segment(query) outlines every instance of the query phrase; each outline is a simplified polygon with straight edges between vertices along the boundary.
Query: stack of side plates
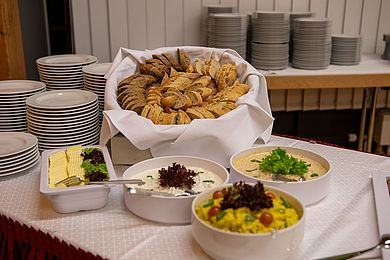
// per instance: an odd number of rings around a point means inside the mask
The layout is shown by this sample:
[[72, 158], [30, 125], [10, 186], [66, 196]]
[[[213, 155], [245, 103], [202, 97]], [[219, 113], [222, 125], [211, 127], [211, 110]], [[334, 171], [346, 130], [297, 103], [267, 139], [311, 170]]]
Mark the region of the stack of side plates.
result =
[[41, 82], [37, 81], [23, 80], [5, 80], [0, 82], [0, 132], [27, 132], [26, 107], [26, 98], [35, 94], [40, 93], [45, 91], [45, 84]]
[[78, 145], [93, 145], [98, 143], [99, 139], [99, 111], [98, 98], [96, 94], [85, 90], [59, 90], [55, 91], [51, 91], [35, 95], [26, 99], [27, 109], [27, 123], [28, 131], [38, 137], [39, 150], [53, 149], [65, 146]]
[[289, 58], [290, 62], [292, 60], [293, 44], [294, 22], [294, 20], [297, 19], [304, 18], [308, 18], [313, 16], [313, 13], [311, 12], [290, 12], [290, 37], [289, 54]]
[[331, 50], [331, 21], [327, 19], [305, 18], [295, 19], [294, 22], [293, 51], [292, 66], [297, 68], [310, 70], [325, 69], [330, 64]]
[[208, 29], [209, 27], [208, 22], [208, 18], [210, 14], [219, 13], [231, 13], [236, 12], [236, 7], [224, 5], [204, 5], [202, 11], [202, 45], [207, 47], [208, 43]]
[[289, 59], [289, 53], [288, 55], [290, 35], [289, 14], [282, 12], [269, 12], [257, 11], [252, 16], [252, 37], [251, 62], [256, 69], [269, 70], [279, 70], [287, 68]]
[[28, 133], [12, 132], [0, 132], [0, 177], [2, 177], [18, 173], [28, 169], [33, 166], [39, 161], [38, 140], [34, 135]]
[[230, 48], [238, 52], [239, 55], [246, 59], [246, 49], [247, 29], [248, 17], [246, 14], [230, 13], [226, 13], [224, 14], [213, 14], [209, 15], [208, 45], [208, 46], [212, 47], [221, 48]]
[[331, 62], [332, 64], [343, 65], [354, 65], [358, 64], [361, 60], [361, 35], [349, 35], [341, 34], [339, 35], [332, 35], [332, 41]]
[[82, 69], [84, 80], [84, 90], [90, 91], [94, 93], [98, 96], [99, 110], [99, 123], [101, 123], [103, 115], [102, 112], [104, 109], [104, 98], [105, 92], [106, 80], [104, 76], [110, 67], [112, 63], [97, 63], [86, 66]]
[[36, 60], [40, 80], [46, 84], [48, 90], [76, 89], [83, 89], [83, 80], [82, 67], [87, 65], [92, 64], [97, 62], [97, 58], [93, 56], [89, 55], [75, 54], [65, 54], [63, 55], [58, 55], [43, 57]]

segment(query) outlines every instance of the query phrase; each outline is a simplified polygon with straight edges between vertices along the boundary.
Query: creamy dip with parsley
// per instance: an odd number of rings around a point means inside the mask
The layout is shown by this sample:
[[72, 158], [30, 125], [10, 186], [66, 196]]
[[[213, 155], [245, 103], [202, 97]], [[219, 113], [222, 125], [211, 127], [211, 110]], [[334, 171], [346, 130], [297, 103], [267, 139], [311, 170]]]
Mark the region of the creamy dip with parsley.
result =
[[[270, 172], [260, 170], [259, 163], [262, 159], [271, 154], [271, 151], [266, 151], [264, 152], [255, 152], [248, 155], [236, 158], [233, 162], [233, 166], [240, 172], [246, 175], [256, 178], [272, 181], [272, 173]], [[304, 162], [308, 165], [308, 171], [302, 175], [292, 174], [283, 174], [282, 176], [290, 179], [297, 180], [302, 176], [307, 180], [314, 179], [324, 175], [328, 172], [328, 169], [315, 160], [311, 158], [299, 154], [291, 153], [287, 153], [290, 155]]]
[[[162, 168], [157, 168], [142, 172], [131, 177], [137, 179], [142, 179], [146, 184], [136, 186], [137, 188], [141, 188], [143, 189], [169, 193], [174, 194], [184, 192], [187, 188], [162, 187], [159, 182], [159, 170]], [[197, 167], [185, 167], [189, 170], [193, 170], [196, 174], [193, 179], [196, 183], [192, 186], [192, 190], [197, 194], [202, 192], [210, 188], [218, 186], [224, 183], [224, 181], [221, 177], [214, 173], [205, 169]]]

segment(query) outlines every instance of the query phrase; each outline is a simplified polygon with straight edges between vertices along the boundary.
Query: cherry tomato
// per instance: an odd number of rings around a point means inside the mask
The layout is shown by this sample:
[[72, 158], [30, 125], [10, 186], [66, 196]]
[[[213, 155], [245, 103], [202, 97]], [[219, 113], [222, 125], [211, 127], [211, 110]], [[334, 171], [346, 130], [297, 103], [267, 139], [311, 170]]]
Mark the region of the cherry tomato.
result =
[[260, 219], [259, 219], [262, 224], [266, 226], [270, 225], [273, 221], [273, 216], [272, 214], [268, 212], [265, 212], [261, 214]]
[[276, 197], [276, 196], [273, 192], [269, 191], [268, 191], [264, 193], [268, 194], [267, 195], [273, 199], [277, 198]]
[[209, 216], [211, 217], [216, 216], [219, 211], [220, 211], [220, 207], [216, 206], [212, 206], [208, 212]]
[[222, 197], [224, 196], [223, 191], [219, 190], [218, 190], [214, 192], [213, 195], [213, 199], [223, 198]]

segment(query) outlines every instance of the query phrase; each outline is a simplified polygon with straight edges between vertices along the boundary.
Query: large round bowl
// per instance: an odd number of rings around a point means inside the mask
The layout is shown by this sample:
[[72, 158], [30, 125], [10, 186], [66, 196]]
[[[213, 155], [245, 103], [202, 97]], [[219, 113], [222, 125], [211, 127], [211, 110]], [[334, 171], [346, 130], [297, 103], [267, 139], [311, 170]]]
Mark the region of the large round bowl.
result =
[[288, 201], [291, 206], [295, 208], [297, 212], [300, 216], [300, 220], [295, 224], [285, 229], [275, 231], [274, 233], [269, 232], [265, 233], [251, 234], [231, 232], [222, 230], [214, 227], [201, 220], [197, 215], [195, 210], [197, 206], [206, 200], [212, 198], [213, 192], [232, 185], [233, 184], [226, 184], [206, 191], [196, 197], [192, 204], [192, 233], [194, 238], [206, 254], [215, 259], [220, 259], [233, 260], [238, 259], [275, 260], [286, 259], [298, 248], [303, 238], [304, 232], [305, 210], [303, 204], [293, 195], [276, 188], [264, 185], [265, 189], [271, 191], [275, 194], [281, 196]]
[[[260, 180], [263, 184], [276, 187], [291, 193], [299, 198], [305, 206], [308, 206], [316, 203], [325, 197], [328, 193], [331, 175], [331, 165], [327, 159], [313, 152], [306, 150], [296, 148], [279, 146], [262, 146], [248, 149], [238, 152], [230, 158], [231, 171], [230, 172], [230, 182], [244, 181], [250, 183], [256, 182]], [[253, 153], [264, 152], [270, 152], [278, 147], [285, 150], [292, 155], [300, 155], [313, 160], [319, 163], [328, 170], [323, 176], [322, 176], [309, 180], [297, 182], [276, 181], [261, 179], [247, 175], [246, 172], [240, 170], [235, 167], [233, 162], [238, 158], [241, 158]]]
[[[193, 195], [185, 197], [173, 197], [151, 196], [129, 194], [127, 190], [130, 185], [124, 185], [124, 198], [126, 207], [133, 213], [138, 216], [145, 219], [161, 223], [176, 224], [187, 224], [191, 223], [191, 204], [196, 195]], [[162, 168], [166, 168], [175, 162], [186, 167], [199, 167], [214, 173], [222, 178], [224, 184], [228, 182], [229, 176], [228, 171], [221, 165], [213, 161], [201, 158], [186, 156], [168, 156], [162, 157], [154, 158], [140, 162], [128, 168], [124, 173], [122, 179], [128, 179], [133, 178], [134, 175], [151, 169]]]

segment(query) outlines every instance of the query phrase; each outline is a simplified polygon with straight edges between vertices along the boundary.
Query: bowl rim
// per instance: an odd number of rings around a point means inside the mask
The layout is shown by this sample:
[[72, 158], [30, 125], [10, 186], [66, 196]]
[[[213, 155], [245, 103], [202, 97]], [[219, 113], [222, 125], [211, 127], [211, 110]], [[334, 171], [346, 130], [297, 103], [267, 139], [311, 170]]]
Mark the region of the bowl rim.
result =
[[[233, 154], [230, 158], [230, 166], [235, 172], [248, 178], [254, 181], [258, 181], [270, 183], [287, 183], [290, 185], [298, 185], [298, 184], [314, 182], [318, 181], [324, 178], [326, 178], [330, 175], [332, 168], [330, 161], [323, 156], [315, 152], [308, 150], [305, 149], [280, 145], [282, 146], [276, 146], [272, 145], [274, 146], [258, 146], [245, 149], [239, 151]], [[319, 157], [325, 161], [328, 165], [327, 170], [325, 174], [316, 178], [307, 180], [300, 182], [287, 182], [278, 180], [276, 181], [263, 179], [261, 178], [256, 178], [248, 175], [239, 170], [234, 166], [233, 161], [236, 157], [237, 159], [238, 154], [242, 153], [246, 151], [252, 151], [252, 153], [260, 149], [270, 149], [271, 151], [276, 148], [289, 149], [295, 150], [298, 151], [304, 151], [305, 153], [309, 153]]]
[[[194, 218], [199, 222], [205, 227], [212, 230], [222, 234], [230, 236], [243, 237], [265, 237], [270, 236], [274, 233], [271, 232], [255, 233], [241, 233], [230, 231], [226, 231], [212, 226], [206, 223], [202, 220], [199, 217], [196, 213], [195, 209], [197, 208], [195, 204], [199, 201], [201, 196], [194, 198], [191, 207], [191, 212]], [[280, 230], [275, 230], [276, 235], [287, 232], [299, 226], [297, 225], [302, 225], [305, 220], [306, 216], [306, 210], [304, 205], [297, 197], [290, 193], [284, 190], [268, 185], [264, 185], [264, 189], [271, 191], [275, 191], [279, 194], [281, 193], [289, 196], [296, 200], [301, 208], [302, 213], [298, 222], [291, 226]], [[217, 188], [221, 189], [227, 187], [231, 187], [234, 183], [228, 183], [217, 187], [213, 188], [202, 193], [198, 195], [209, 193], [211, 195]], [[256, 183], [246, 183], [250, 185], [254, 185]]]
[[[225, 174], [225, 179], [224, 179], [222, 184], [221, 185], [228, 183], [230, 175], [229, 174], [228, 170], [221, 164], [215, 161], [205, 158], [195, 156], [179, 155], [180, 156], [168, 155], [170, 156], [165, 156], [150, 158], [136, 163], [130, 166], [123, 172], [122, 177], [126, 176], [126, 172], [131, 168], [150, 163], [152, 161], [156, 161], [168, 159], [178, 158], [189, 159], [193, 159], [201, 161], [206, 161], [222, 169]], [[187, 196], [179, 197], [170, 197], [160, 196], [156, 195], [151, 198], [155, 199], [163, 199], [176, 200], [191, 199], [195, 198], [195, 197], [200, 194], [196, 194]], [[132, 184], [123, 184], [124, 189], [125, 189], [129, 188]], [[126, 196], [127, 194], [128, 193], [123, 194]], [[168, 167], [166, 166], [161, 166], [164, 167]], [[188, 167], [187, 164], [186, 167]], [[214, 186], [217, 187], [219, 186]]]

